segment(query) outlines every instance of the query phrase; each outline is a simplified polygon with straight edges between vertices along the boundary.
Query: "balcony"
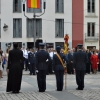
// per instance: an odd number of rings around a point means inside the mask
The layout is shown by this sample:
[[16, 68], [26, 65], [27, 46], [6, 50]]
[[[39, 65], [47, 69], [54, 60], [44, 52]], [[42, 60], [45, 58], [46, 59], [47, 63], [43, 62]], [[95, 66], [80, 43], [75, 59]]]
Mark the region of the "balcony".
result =
[[85, 41], [88, 42], [95, 42], [99, 41], [99, 34], [97, 33], [96, 32], [95, 36], [88, 36], [87, 32], [86, 34], [85, 32]]

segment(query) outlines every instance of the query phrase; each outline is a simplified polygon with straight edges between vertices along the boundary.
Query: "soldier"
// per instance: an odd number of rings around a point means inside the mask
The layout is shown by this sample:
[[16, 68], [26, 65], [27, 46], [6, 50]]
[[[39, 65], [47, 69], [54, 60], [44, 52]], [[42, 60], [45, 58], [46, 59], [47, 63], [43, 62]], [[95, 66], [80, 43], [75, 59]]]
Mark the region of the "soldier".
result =
[[46, 62], [47, 58], [51, 63], [51, 57], [50, 59], [49, 53], [47, 53], [44, 49], [44, 44], [43, 43], [39, 43], [40, 50], [36, 53], [36, 60], [37, 74], [37, 78], [38, 84], [39, 92], [45, 92], [46, 88], [46, 76], [47, 66]]
[[64, 72], [64, 68], [60, 60], [57, 55], [58, 54], [61, 59], [63, 62], [63, 60], [66, 61], [66, 59], [63, 53], [60, 53], [61, 48], [62, 47], [58, 46], [56, 48], [57, 54], [55, 54], [54, 53], [53, 60], [53, 64], [56, 77], [57, 89], [57, 91], [62, 91], [63, 89], [63, 78]]
[[78, 86], [79, 87], [75, 89], [78, 90], [83, 90], [84, 88], [84, 78], [86, 67], [86, 63], [88, 60], [86, 53], [82, 51], [82, 44], [78, 44], [77, 49], [79, 50], [75, 53], [74, 54], [74, 58], [73, 56], [74, 60], [74, 65], [76, 72], [76, 82]]
[[30, 49], [30, 53], [28, 55], [28, 62], [30, 71], [30, 75], [33, 75], [31, 74], [35, 75], [35, 66], [36, 62], [35, 57], [34, 49]]

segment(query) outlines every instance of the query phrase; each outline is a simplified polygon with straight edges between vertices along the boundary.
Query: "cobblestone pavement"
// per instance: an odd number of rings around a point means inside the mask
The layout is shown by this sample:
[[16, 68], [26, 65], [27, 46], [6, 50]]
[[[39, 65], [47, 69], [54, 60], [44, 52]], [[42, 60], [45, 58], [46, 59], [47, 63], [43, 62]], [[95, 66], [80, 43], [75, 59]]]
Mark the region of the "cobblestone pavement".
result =
[[45, 93], [33, 92], [24, 92], [17, 94], [5, 93], [1, 93], [0, 96], [0, 100], [57, 100], [57, 99], [47, 93], [43, 92]]
[[28, 70], [26, 73], [24, 70], [24, 76], [23, 74], [21, 89], [21, 93], [17, 94], [6, 93], [7, 76], [5, 74], [1, 80], [0, 78], [0, 100], [100, 100], [100, 73], [99, 73], [95, 75], [94, 74], [88, 75], [85, 76], [85, 89], [83, 91], [75, 90], [76, 86], [77, 88], [75, 77], [75, 75], [67, 75], [67, 90], [65, 90], [65, 87], [62, 92], [57, 92], [56, 89], [56, 82], [55, 75], [47, 75], [46, 81], [47, 85], [46, 88], [46, 92], [42, 93], [40, 93], [38, 92], [37, 79], [36, 75], [34, 76], [30, 76]]
[[93, 89], [91, 90], [82, 90], [84, 91], [77, 90], [79, 91], [73, 90], [69, 90], [67, 91], [77, 96], [86, 100], [100, 100], [100, 89]]

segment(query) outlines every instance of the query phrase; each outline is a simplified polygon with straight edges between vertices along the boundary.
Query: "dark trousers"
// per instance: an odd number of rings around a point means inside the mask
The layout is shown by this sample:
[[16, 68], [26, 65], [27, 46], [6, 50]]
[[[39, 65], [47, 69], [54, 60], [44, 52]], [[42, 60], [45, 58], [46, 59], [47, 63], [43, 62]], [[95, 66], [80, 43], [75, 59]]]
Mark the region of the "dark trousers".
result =
[[37, 74], [37, 80], [38, 84], [39, 92], [45, 92], [46, 88], [46, 70], [39, 70], [39, 72]]
[[98, 64], [98, 70], [100, 73], [100, 64]]
[[30, 63], [32, 64], [29, 64], [30, 74], [31, 76], [32, 74], [35, 75], [35, 67], [34, 63]]
[[86, 73], [90, 74], [90, 69], [91, 65], [90, 67], [91, 64], [90, 63], [86, 63]]
[[56, 80], [57, 87], [57, 91], [62, 91], [63, 89], [63, 80], [64, 70], [55, 70]]
[[29, 60], [25, 58], [25, 70], [29, 69], [28, 61]]
[[48, 64], [48, 68], [49, 74], [52, 74], [53, 68], [53, 61], [52, 59], [51, 63]]
[[68, 70], [68, 74], [74, 74], [73, 63], [69, 63], [67, 67], [68, 67], [67, 70]]
[[76, 70], [76, 82], [78, 86], [78, 89], [83, 89], [84, 87], [84, 80], [85, 70]]

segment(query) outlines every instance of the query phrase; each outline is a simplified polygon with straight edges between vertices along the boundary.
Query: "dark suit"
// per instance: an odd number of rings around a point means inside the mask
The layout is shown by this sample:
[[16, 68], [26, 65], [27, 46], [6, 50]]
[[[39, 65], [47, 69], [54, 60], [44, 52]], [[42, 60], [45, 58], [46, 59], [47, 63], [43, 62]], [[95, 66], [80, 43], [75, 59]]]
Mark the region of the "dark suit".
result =
[[98, 67], [98, 71], [100, 71], [100, 53], [98, 53], [99, 62]]
[[37, 74], [37, 78], [39, 90], [39, 92], [44, 92], [46, 89], [46, 72], [48, 67], [47, 66], [46, 60], [48, 59], [51, 63], [51, 57], [50, 59], [49, 52], [48, 54], [45, 50], [41, 50], [37, 52], [36, 55], [36, 65], [37, 69], [39, 72]]
[[31, 51], [28, 55], [28, 60], [30, 72], [30, 75], [33, 75], [31, 74], [35, 75], [35, 70], [36, 62], [35, 53], [34, 52], [32, 53]]
[[[62, 91], [63, 89], [63, 81], [64, 69], [59, 59], [56, 54], [54, 54], [53, 59], [53, 64], [56, 77], [57, 89], [57, 91]], [[63, 61], [65, 61], [66, 60], [64, 55], [61, 53], [59, 53], [60, 56]]]
[[91, 62], [90, 57], [91, 59], [91, 53], [89, 53], [91, 52], [87, 53], [88, 61], [86, 64], [86, 73], [90, 74], [90, 70], [92, 67], [91, 66]]
[[76, 71], [76, 80], [78, 87], [79, 90], [83, 90], [84, 86], [84, 78], [86, 67], [86, 63], [88, 60], [86, 53], [81, 50], [77, 51], [79, 52], [74, 53], [74, 64]]
[[24, 68], [23, 53], [22, 51], [16, 48], [17, 49], [14, 49], [9, 52], [8, 63], [7, 69], [9, 69], [8, 77], [7, 84], [7, 90], [5, 91], [9, 92], [11, 91], [16, 92], [14, 91], [18, 92], [20, 90], [21, 86], [22, 75], [22, 71]]

